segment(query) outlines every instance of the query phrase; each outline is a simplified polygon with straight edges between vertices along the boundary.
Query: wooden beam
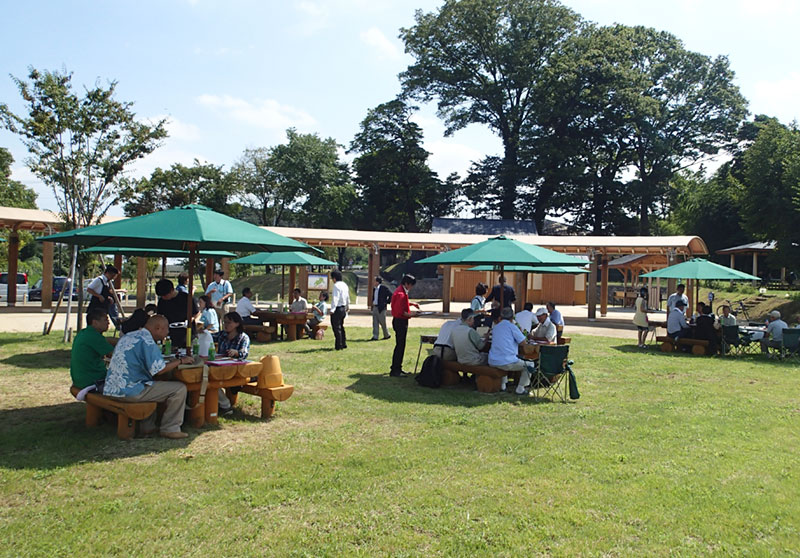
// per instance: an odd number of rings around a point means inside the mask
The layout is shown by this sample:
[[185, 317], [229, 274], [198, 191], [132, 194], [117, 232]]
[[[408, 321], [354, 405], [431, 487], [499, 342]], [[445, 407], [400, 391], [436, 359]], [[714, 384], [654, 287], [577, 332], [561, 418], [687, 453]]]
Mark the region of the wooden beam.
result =
[[[608, 308], [608, 281], [609, 275], [608, 258], [606, 254], [603, 254], [601, 276], [601, 292], [600, 297], [601, 317], [606, 317]], [[624, 297], [623, 302], [624, 304]]]
[[597, 282], [598, 262], [599, 254], [594, 254], [591, 261], [588, 282], [587, 302], [588, 306], [588, 320], [596, 320], [597, 288]]
[[19, 247], [19, 232], [15, 229], [9, 234], [8, 243], [8, 265], [7, 304], [10, 308], [16, 306], [17, 282]]
[[443, 271], [442, 294], [442, 304], [444, 313], [449, 313], [450, 311], [451, 288], [452, 266], [448, 265], [445, 265]]
[[122, 276], [123, 258], [122, 254], [115, 254], [114, 257], [114, 267], [120, 272], [116, 276], [114, 280], [114, 288], [119, 290], [122, 286]]
[[42, 242], [42, 302], [41, 307], [48, 310], [52, 308], [52, 301], [54, 262], [54, 244], [51, 242]]

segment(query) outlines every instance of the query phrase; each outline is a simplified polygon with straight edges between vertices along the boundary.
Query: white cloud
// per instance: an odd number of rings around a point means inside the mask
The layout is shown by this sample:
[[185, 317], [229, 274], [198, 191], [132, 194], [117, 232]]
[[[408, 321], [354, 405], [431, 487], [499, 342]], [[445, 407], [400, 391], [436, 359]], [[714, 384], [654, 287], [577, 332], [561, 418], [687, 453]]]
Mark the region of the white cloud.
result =
[[756, 82], [753, 91], [750, 95], [750, 111], [755, 114], [761, 113], [776, 117], [782, 122], [787, 124], [793, 120], [800, 120], [800, 109], [795, 101], [800, 97], [800, 72], [791, 72], [785, 77], [771, 81], [765, 80]]
[[297, 8], [304, 18], [297, 26], [297, 31], [304, 35], [312, 35], [325, 28], [330, 26], [331, 12], [329, 6], [323, 4], [319, 2], [305, 0], [297, 3]]
[[299, 129], [307, 129], [315, 124], [314, 118], [306, 112], [291, 106], [282, 104], [272, 99], [257, 100], [253, 102], [227, 95], [220, 96], [216, 95], [205, 94], [197, 97], [197, 102], [202, 106], [209, 108], [225, 115], [230, 118], [253, 126], [271, 130], [284, 130], [290, 127], [295, 127]]
[[191, 142], [200, 140], [202, 135], [199, 127], [193, 124], [183, 122], [170, 115], [163, 114], [157, 115], [145, 120], [151, 125], [163, 119], [167, 119], [166, 125], [168, 133], [170, 139]]
[[477, 161], [483, 158], [485, 153], [467, 145], [445, 140], [436, 140], [438, 141], [425, 142], [424, 146], [431, 154], [429, 161], [430, 167], [439, 174], [439, 178], [443, 179], [453, 172], [458, 172], [463, 178], [473, 161]]
[[373, 49], [375, 54], [382, 59], [399, 59], [401, 55], [400, 49], [385, 36], [381, 30], [376, 27], [371, 28], [359, 34], [361, 41]]

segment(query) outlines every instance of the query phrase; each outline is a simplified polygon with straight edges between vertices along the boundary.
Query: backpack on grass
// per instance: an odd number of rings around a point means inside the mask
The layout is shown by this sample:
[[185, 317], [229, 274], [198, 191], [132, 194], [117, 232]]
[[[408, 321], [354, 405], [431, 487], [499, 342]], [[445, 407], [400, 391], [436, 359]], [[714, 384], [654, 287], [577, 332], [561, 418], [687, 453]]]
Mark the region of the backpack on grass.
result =
[[430, 355], [424, 360], [420, 371], [415, 378], [419, 385], [432, 388], [439, 388], [442, 383], [443, 367], [441, 358], [436, 355]]

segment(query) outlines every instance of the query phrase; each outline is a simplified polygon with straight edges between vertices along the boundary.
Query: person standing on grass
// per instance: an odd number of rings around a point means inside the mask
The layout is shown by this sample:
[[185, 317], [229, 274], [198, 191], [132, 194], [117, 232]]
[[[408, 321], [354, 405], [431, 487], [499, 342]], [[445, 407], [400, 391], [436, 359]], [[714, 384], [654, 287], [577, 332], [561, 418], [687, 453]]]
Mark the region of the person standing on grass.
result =
[[221, 268], [214, 271], [214, 281], [208, 285], [205, 294], [210, 296], [215, 310], [218, 314], [218, 318], [221, 320], [223, 316], [225, 303], [233, 296], [233, 289], [229, 281], [224, 279], [224, 272]]
[[488, 302], [496, 301], [501, 302], [501, 291], [502, 293], [502, 301], [501, 306], [504, 308], [513, 306], [511, 305], [516, 299], [514, 289], [510, 286], [506, 284], [506, 279], [504, 275], [500, 275], [498, 279], [498, 284], [493, 287], [491, 292], [485, 301]]
[[387, 306], [391, 299], [392, 295], [391, 291], [383, 283], [383, 278], [379, 275], [375, 277], [376, 286], [373, 290], [372, 307], [372, 322], [373, 330], [371, 340], [378, 340], [379, 328], [382, 328], [383, 334], [383, 339], [389, 339], [390, 337], [387, 327], [386, 320], [386, 314]]
[[689, 304], [688, 297], [684, 294], [685, 290], [685, 284], [678, 284], [677, 287], [676, 292], [670, 295], [667, 300], [667, 314], [670, 315], [672, 311], [676, 306], [677, 301], [683, 301], [683, 310], [685, 316], [685, 309]]
[[112, 265], [107, 265], [102, 274], [91, 281], [87, 288], [87, 292], [91, 297], [87, 308], [87, 312], [94, 308], [101, 308], [110, 313], [114, 301], [111, 291], [112, 287], [111, 285], [118, 272], [117, 268]]
[[393, 377], [405, 377], [411, 374], [402, 370], [408, 327], [408, 323], [410, 318], [419, 314], [416, 312], [411, 312], [410, 307], [414, 306], [419, 310], [419, 304], [409, 302], [408, 292], [412, 286], [417, 282], [413, 275], [406, 274], [401, 278], [401, 283], [394, 292], [391, 299], [392, 325], [395, 335], [396, 345], [393, 352], [392, 362], [389, 375]]
[[[103, 394], [127, 402], [157, 402], [166, 404], [160, 427], [160, 436], [172, 439], [186, 438], [188, 435], [180, 429], [183, 422], [187, 391], [184, 383], [172, 381], [155, 381], [154, 376], [174, 370], [181, 364], [190, 364], [194, 362], [194, 358], [189, 356], [178, 358], [167, 364], [163, 359], [157, 342], [163, 340], [169, 332], [169, 321], [163, 316], [157, 315], [149, 318], [144, 328], [127, 334], [119, 340], [113, 353], [104, 384]], [[141, 423], [141, 434], [146, 435], [155, 433], [156, 411]]]
[[639, 289], [639, 294], [635, 302], [635, 313], [633, 319], [633, 323], [637, 326], [638, 348], [646, 348], [646, 341], [649, 330], [649, 324], [647, 314], [647, 296], [648, 292], [646, 286]]
[[70, 362], [70, 373], [73, 385], [80, 390], [104, 380], [106, 375], [106, 365], [103, 359], [107, 355], [111, 354], [114, 349], [112, 342], [118, 341], [108, 339], [102, 334], [109, 329], [110, 322], [108, 314], [103, 308], [95, 307], [89, 310], [86, 317], [88, 326], [78, 332], [73, 341]]
[[347, 348], [346, 338], [346, 334], [344, 326], [344, 320], [349, 310], [350, 300], [348, 287], [344, 281], [341, 271], [335, 270], [331, 272], [331, 278], [334, 282], [332, 292], [332, 299], [331, 306], [332, 310], [331, 317], [331, 327], [333, 330], [335, 341], [335, 350], [342, 350]]

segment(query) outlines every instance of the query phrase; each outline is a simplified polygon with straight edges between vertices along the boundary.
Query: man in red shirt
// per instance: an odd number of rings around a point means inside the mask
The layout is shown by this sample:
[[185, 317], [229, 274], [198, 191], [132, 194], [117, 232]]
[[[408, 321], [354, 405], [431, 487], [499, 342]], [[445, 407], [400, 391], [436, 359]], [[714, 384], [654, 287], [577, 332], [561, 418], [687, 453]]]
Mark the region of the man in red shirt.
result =
[[414, 306], [419, 310], [419, 304], [409, 302], [408, 293], [410, 289], [416, 282], [415, 276], [406, 274], [401, 278], [401, 283], [394, 292], [391, 299], [392, 326], [395, 333], [396, 344], [393, 355], [390, 373], [389, 375], [393, 377], [403, 377], [411, 375], [402, 370], [402, 365], [405, 349], [409, 318], [417, 315], [417, 312], [412, 313], [409, 306]]

